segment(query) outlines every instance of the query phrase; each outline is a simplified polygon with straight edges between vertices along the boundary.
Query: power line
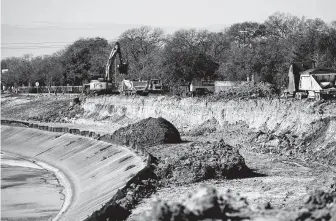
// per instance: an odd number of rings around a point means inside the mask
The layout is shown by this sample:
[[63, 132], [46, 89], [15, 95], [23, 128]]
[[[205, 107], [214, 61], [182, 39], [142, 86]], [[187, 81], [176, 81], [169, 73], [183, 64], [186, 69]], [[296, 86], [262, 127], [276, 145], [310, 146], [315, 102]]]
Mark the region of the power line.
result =
[[[111, 30], [111, 27], [113, 26], [106, 24], [108, 25], [100, 26], [102, 27], [93, 26], [89, 27], [89, 26], [84, 27], [76, 26], [77, 25], [71, 26], [56, 26], [52, 25], [36, 26], [32, 26], [16, 25], [9, 25], [18, 28], [34, 30], [52, 29], [59, 30], [96, 30]], [[126, 29], [122, 27], [121, 27], [120, 29]]]
[[14, 43], [2, 43], [0, 48], [5, 50], [14, 49], [34, 49], [53, 48], [64, 48], [71, 43], [69, 42], [34, 42], [36, 43], [29, 42], [23, 43], [25, 42], [18, 42]]
[[60, 47], [64, 47], [67, 45], [48, 45], [44, 46], [20, 46], [16, 47], [12, 46], [13, 47], [9, 46], [0, 47], [2, 49], [19, 49], [28, 48], [26, 49], [33, 48], [47, 48]]
[[[70, 44], [73, 44], [75, 41], [71, 42], [15, 42], [11, 43], [7, 42], [6, 43], [2, 42], [1, 44], [2, 48], [7, 47], [23, 47], [21, 46], [28, 47], [41, 47], [58, 46], [66, 46]], [[118, 40], [119, 39], [109, 39], [108, 42], [114, 42]]]
[[70, 44], [74, 42], [11, 42], [13, 43], [7, 42], [2, 42], [1, 45], [20, 45], [24, 44], [31, 45], [37, 44], [35, 45], [46, 44]]
[[[77, 41], [78, 40], [82, 39], [80, 38], [77, 39], [73, 41], [62, 42], [52, 41], [46, 41], [44, 42], [45, 41], [39, 42], [1, 42], [1, 44], [71, 44]], [[120, 38], [115, 37], [117, 38], [114, 38], [106, 39], [108, 42], [112, 41], [116, 41]], [[86, 37], [89, 39], [93, 39], [96, 37]], [[99, 37], [97, 38], [102, 38], [104, 39], [103, 37]], [[86, 39], [85, 37], [84, 40]]]

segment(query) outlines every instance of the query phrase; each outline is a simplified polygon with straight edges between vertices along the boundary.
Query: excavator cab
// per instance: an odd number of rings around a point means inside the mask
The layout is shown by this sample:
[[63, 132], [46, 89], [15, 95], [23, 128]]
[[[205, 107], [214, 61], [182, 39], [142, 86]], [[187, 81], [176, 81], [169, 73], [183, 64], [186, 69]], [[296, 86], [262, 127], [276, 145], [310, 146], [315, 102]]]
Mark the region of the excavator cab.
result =
[[121, 63], [117, 65], [118, 70], [120, 74], [127, 74], [128, 70], [128, 63], [121, 62]]

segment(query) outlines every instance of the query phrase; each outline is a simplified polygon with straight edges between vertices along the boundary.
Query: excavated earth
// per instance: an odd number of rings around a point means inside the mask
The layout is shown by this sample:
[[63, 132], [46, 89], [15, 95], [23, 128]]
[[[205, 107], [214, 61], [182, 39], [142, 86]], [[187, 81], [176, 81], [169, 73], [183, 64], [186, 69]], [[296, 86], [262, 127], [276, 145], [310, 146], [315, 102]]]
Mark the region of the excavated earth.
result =
[[151, 210], [142, 216], [138, 220], [142, 221], [163, 220], [177, 221], [212, 220], [269, 220], [287, 221], [296, 220], [336, 220], [336, 190], [333, 185], [329, 191], [316, 191], [310, 194], [302, 205], [302, 208], [289, 210], [277, 210], [272, 208], [271, 204], [265, 204], [264, 209], [255, 210], [251, 209], [247, 200], [238, 194], [227, 191], [219, 195], [215, 188], [204, 186], [198, 188], [187, 196], [176, 202], [169, 202], [162, 200], [156, 200]]
[[[81, 104], [71, 106], [67, 104], [73, 101], [73, 97], [32, 97], [18, 96], [1, 99], [2, 111], [1, 118], [39, 121], [41, 125], [58, 126], [94, 131], [97, 135], [96, 139], [117, 139], [123, 144], [131, 146], [137, 143], [146, 148], [141, 150], [154, 157], [157, 161], [156, 165], [157, 173], [161, 178], [160, 185], [156, 185], [156, 194], [137, 202], [140, 203], [132, 212], [128, 220], [139, 220], [145, 217], [143, 214], [152, 210], [151, 203], [159, 198], [174, 202], [183, 201], [183, 195], [194, 192], [196, 188], [203, 184], [216, 188], [216, 194], [225, 194], [229, 188], [248, 200], [248, 213], [253, 215], [256, 210], [264, 211], [264, 208], [275, 208], [270, 213], [270, 217], [281, 213], [280, 209], [296, 213], [296, 208], [302, 208], [308, 193], [320, 189], [330, 194], [329, 198], [335, 199], [329, 187], [335, 183], [336, 149], [336, 101], [324, 101], [268, 99], [241, 99], [212, 101], [208, 99], [165, 97], [149, 97], [101, 96], [88, 98], [80, 97]], [[160, 116], [176, 127], [181, 137], [182, 143], [173, 142], [169, 144], [148, 140], [155, 131], [149, 131], [144, 128]], [[221, 164], [222, 156], [228, 156], [240, 169], [234, 170], [246, 175], [234, 177], [222, 172], [221, 168], [230, 168], [230, 161]], [[204, 167], [217, 172], [198, 174], [193, 171], [197, 164], [204, 161], [212, 163]], [[314, 209], [307, 211], [298, 211], [304, 214], [299, 220], [309, 220]], [[320, 207], [327, 208], [326, 217], [333, 207], [333, 199]], [[178, 203], [174, 207], [181, 211], [182, 204]], [[215, 154], [211, 152], [215, 150], [219, 150]], [[162, 131], [167, 131], [163, 125]], [[179, 174], [175, 171], [184, 171]], [[187, 214], [192, 214], [190, 209]]]
[[[155, 172], [159, 179], [165, 186], [170, 185], [183, 185], [202, 181], [212, 179], [227, 179], [247, 177], [253, 175], [253, 172], [246, 166], [245, 161], [241, 154], [239, 153], [238, 149], [227, 144], [222, 140], [218, 141], [212, 142], [200, 142], [183, 145], [179, 145], [175, 147], [170, 147], [168, 153], [163, 151], [159, 153], [152, 153], [154, 156], [159, 158]], [[150, 147], [146, 149], [149, 151]]]
[[242, 133], [250, 133], [248, 137], [244, 136], [245, 143], [249, 144], [250, 149], [260, 152], [284, 154], [294, 157], [306, 158], [330, 165], [335, 166], [336, 146], [336, 101], [330, 101], [291, 100], [275, 99], [224, 100], [212, 102], [205, 99], [157, 97], [140, 98], [136, 97], [107, 96], [103, 97], [86, 99], [82, 106], [84, 110], [83, 118], [89, 121], [95, 120], [121, 126], [150, 117], [162, 117], [169, 121], [184, 135], [196, 136], [213, 132], [218, 132], [221, 136], [226, 136], [227, 131], [233, 134], [238, 138]]
[[151, 146], [166, 143], [177, 143], [181, 142], [181, 138], [179, 133], [177, 129], [168, 121], [163, 118], [159, 117], [160, 118], [150, 118], [144, 119], [134, 124], [131, 124], [125, 127], [123, 127], [117, 130], [112, 134], [111, 138], [116, 141], [124, 145], [132, 145], [134, 144], [142, 146]]

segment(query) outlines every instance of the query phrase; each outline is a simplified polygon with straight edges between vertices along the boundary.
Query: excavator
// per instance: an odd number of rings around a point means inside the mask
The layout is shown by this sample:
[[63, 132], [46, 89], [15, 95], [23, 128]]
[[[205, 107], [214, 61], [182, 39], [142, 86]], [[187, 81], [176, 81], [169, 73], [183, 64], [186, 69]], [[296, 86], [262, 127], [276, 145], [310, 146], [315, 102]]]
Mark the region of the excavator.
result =
[[95, 95], [104, 94], [119, 93], [119, 87], [117, 82], [116, 81], [116, 76], [113, 76], [112, 66], [118, 54], [119, 60], [119, 64], [117, 64], [117, 68], [120, 74], [127, 75], [128, 69], [128, 63], [123, 61], [121, 52], [121, 48], [119, 42], [116, 42], [109, 56], [106, 66], [105, 73], [105, 77], [103, 78], [98, 78], [98, 80], [91, 80], [89, 84], [84, 84], [84, 91], [88, 94], [97, 94]]

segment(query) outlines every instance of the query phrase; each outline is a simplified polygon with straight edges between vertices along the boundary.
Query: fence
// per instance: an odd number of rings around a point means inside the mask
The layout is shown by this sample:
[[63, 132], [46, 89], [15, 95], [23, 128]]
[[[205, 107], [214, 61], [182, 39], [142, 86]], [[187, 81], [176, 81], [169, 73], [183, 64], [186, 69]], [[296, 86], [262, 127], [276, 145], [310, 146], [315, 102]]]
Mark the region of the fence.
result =
[[23, 87], [18, 87], [17, 90], [20, 93], [37, 93], [37, 89], [38, 91], [38, 93], [77, 93], [82, 93], [83, 91], [83, 86], [47, 86], [35, 87], [21, 86]]

